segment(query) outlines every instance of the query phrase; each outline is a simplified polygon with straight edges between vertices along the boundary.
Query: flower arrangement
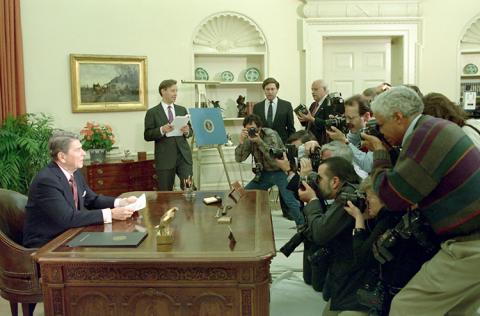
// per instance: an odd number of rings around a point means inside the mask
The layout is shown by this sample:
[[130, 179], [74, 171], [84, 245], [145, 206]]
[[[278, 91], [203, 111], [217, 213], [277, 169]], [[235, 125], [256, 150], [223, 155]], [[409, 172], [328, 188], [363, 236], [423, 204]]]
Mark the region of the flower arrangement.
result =
[[115, 138], [112, 132], [111, 126], [107, 124], [101, 124], [93, 122], [87, 122], [86, 126], [79, 133], [84, 136], [81, 140], [82, 145], [84, 150], [97, 149], [105, 149], [106, 151], [110, 151], [115, 143]]

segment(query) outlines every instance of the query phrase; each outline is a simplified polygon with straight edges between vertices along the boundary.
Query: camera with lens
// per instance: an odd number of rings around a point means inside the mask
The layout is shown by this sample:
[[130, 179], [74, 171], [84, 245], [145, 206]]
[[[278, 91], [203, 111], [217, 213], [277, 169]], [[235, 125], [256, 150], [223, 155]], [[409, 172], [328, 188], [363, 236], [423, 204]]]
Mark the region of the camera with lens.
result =
[[321, 156], [321, 147], [315, 147], [308, 155], [309, 158], [311, 162], [312, 168], [312, 170], [317, 171], [322, 161]]
[[305, 105], [303, 104], [301, 104], [294, 108], [294, 110], [297, 116], [299, 116], [301, 114], [308, 115], [309, 111]]
[[298, 151], [297, 147], [293, 144], [285, 144], [285, 149], [273, 148], [273, 147], [269, 149], [269, 153], [272, 158], [275, 159], [283, 159], [283, 154], [286, 153], [287, 158], [292, 166], [295, 167], [297, 155], [298, 155]]
[[439, 247], [439, 243], [432, 229], [423, 219], [419, 211], [410, 211], [405, 214], [394, 228], [388, 229], [377, 239], [373, 245], [373, 253], [376, 260], [383, 264], [392, 260], [394, 256], [389, 249], [393, 247], [400, 239], [408, 239], [413, 237], [419, 245], [425, 249], [425, 252], [432, 255], [438, 251]]
[[248, 127], [248, 135], [251, 139], [252, 138], [256, 137], [256, 135], [258, 131], [258, 129], [254, 127], [250, 127], [249, 129]]
[[350, 201], [363, 212], [366, 208], [367, 204], [366, 201], [366, 197], [365, 193], [358, 190], [356, 190], [352, 193], [346, 192], [340, 192], [338, 198], [341, 201], [346, 205], [348, 200], [349, 201]]
[[348, 126], [346, 120], [346, 118], [342, 116], [336, 116], [336, 117], [329, 119], [325, 120], [325, 125], [327, 128], [331, 128], [333, 126], [340, 130], [340, 131], [345, 132], [348, 130]]
[[318, 183], [319, 177], [319, 175], [315, 172], [311, 171], [306, 177], [302, 177], [300, 180], [299, 187], [300, 190], [305, 190], [305, 187], [302, 182], [304, 181], [313, 189], [315, 193], [318, 198], [321, 198], [321, 195]]
[[356, 295], [357, 295], [357, 299], [360, 304], [369, 308], [369, 315], [380, 315], [384, 307], [385, 300], [386, 296], [386, 290], [384, 286], [381, 282], [382, 281], [378, 281], [372, 284], [367, 283], [357, 290]]
[[377, 122], [376, 119], [372, 119], [368, 121], [367, 121], [366, 125], [362, 130], [362, 132], [366, 133], [366, 134], [374, 136], [380, 139], [383, 139], [383, 135], [380, 131], [380, 127], [379, 127]]
[[344, 100], [340, 92], [333, 92], [329, 94], [330, 105], [334, 107], [335, 111], [335, 113], [342, 114], [345, 112]]
[[257, 162], [253, 168], [252, 166], [252, 171], [255, 175], [253, 179], [253, 181], [258, 182], [260, 181], [261, 174], [263, 170], [263, 166], [262, 164]]
[[284, 245], [280, 248], [280, 252], [281, 252], [287, 257], [289, 257], [292, 252], [305, 240], [305, 238], [304, 234], [308, 226], [304, 225], [303, 225], [293, 237]]

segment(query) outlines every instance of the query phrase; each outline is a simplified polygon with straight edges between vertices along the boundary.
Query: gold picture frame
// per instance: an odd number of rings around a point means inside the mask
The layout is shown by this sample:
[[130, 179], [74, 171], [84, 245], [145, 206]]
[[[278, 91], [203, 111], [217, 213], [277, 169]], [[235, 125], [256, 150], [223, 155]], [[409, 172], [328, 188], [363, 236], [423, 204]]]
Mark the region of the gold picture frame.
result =
[[130, 56], [98, 55], [70, 54], [71, 82], [72, 108], [72, 112], [76, 113], [99, 112], [138, 111], [147, 110], [147, 60], [146, 56]]

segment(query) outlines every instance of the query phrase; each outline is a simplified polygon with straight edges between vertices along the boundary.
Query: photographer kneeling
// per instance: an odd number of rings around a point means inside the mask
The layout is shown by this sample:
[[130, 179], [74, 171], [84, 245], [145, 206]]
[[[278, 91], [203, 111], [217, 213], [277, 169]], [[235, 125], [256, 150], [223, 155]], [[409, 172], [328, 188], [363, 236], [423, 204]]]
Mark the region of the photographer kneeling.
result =
[[[372, 274], [367, 276], [364, 283], [364, 287], [357, 292], [359, 302], [370, 308], [370, 315], [388, 315], [393, 296], [400, 291], [419, 270], [423, 263], [430, 259], [438, 250], [438, 243], [430, 226], [425, 224], [418, 211], [410, 211], [406, 213], [391, 213], [372, 190], [373, 184], [371, 178], [367, 177], [360, 185], [360, 190], [366, 194], [366, 207], [362, 210], [349, 200], [345, 209], [355, 220], [355, 227], [353, 231], [353, 253], [358, 266], [365, 270], [372, 271]], [[365, 221], [374, 217], [375, 221], [369, 221], [368, 230]]]
[[[357, 289], [363, 284], [365, 272], [355, 266], [352, 247], [352, 230], [354, 226], [354, 221], [344, 210], [345, 202], [341, 197], [341, 193], [355, 193], [360, 180], [351, 163], [340, 157], [332, 157], [323, 161], [318, 168], [318, 197], [314, 190], [304, 180], [302, 184], [304, 188], [299, 188], [299, 198], [308, 204], [303, 208], [307, 222], [307, 228], [303, 233], [305, 238], [329, 250], [320, 252], [320, 256], [328, 256], [328, 270], [323, 290], [323, 298], [330, 301], [323, 311], [323, 315], [336, 315], [348, 310], [348, 315], [366, 315], [367, 308], [358, 303], [356, 293]], [[325, 200], [334, 199], [333, 203], [327, 206], [324, 213], [320, 198]]]
[[287, 209], [285, 213], [295, 220], [297, 227], [304, 224], [304, 218], [299, 209], [299, 203], [295, 198], [293, 192], [287, 189], [287, 175], [277, 166], [277, 162], [269, 153], [271, 149], [282, 150], [285, 148], [277, 132], [268, 128], [262, 128], [261, 119], [256, 115], [252, 114], [245, 117], [243, 123], [243, 127], [239, 140], [239, 144], [235, 150], [235, 158], [237, 162], [242, 162], [252, 155], [252, 170], [255, 174], [255, 178], [244, 187], [248, 190], [266, 190], [275, 185], [278, 187], [279, 193], [283, 200]]

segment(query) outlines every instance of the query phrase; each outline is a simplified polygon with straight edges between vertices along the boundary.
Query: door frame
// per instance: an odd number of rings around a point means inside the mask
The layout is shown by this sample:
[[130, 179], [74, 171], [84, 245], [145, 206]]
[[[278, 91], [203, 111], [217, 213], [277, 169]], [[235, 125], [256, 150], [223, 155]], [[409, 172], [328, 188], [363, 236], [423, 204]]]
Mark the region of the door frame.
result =
[[303, 70], [305, 91], [303, 103], [311, 99], [310, 86], [311, 82], [317, 79], [322, 79], [324, 75], [323, 56], [323, 50], [324, 46], [323, 41], [325, 37], [403, 37], [403, 77], [405, 83], [417, 84], [418, 80], [418, 61], [420, 60], [421, 46], [421, 18], [372, 18], [368, 19], [346, 18], [308, 18], [303, 20], [303, 38], [302, 42], [304, 55]]

